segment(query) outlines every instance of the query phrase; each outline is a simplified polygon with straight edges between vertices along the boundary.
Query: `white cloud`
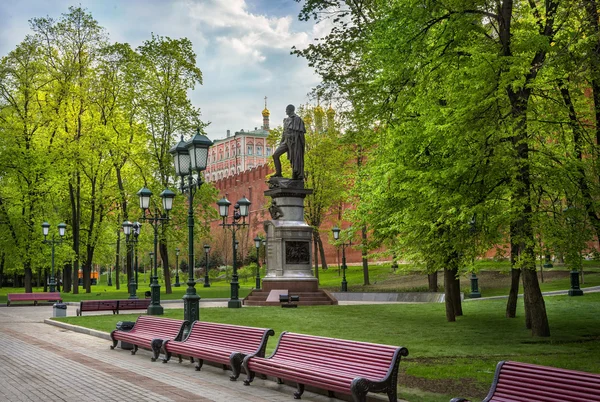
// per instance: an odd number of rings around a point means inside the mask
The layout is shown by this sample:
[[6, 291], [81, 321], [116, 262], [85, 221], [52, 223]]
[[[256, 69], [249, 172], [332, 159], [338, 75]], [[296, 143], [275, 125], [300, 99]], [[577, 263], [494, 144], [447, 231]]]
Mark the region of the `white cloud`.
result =
[[[203, 73], [204, 83], [189, 94], [193, 103], [202, 109], [204, 120], [212, 122], [207, 134], [213, 139], [224, 137], [226, 130], [253, 129], [262, 125], [263, 98], [267, 95], [271, 114], [271, 127], [280, 125], [285, 115], [285, 106], [290, 103], [297, 105], [308, 102], [307, 93], [320, 81], [305, 60], [289, 54], [292, 46], [302, 48], [328, 30], [325, 24], [298, 23], [295, 19], [300, 5], [292, 1], [281, 1], [273, 6], [272, 0], [127, 0], [80, 0], [80, 4], [108, 31], [111, 41], [128, 42], [135, 48], [150, 37], [151, 32], [173, 38], [187, 37], [192, 41], [197, 57], [197, 64]], [[8, 6], [0, 4], [0, 55], [4, 55], [18, 44], [29, 31], [28, 19], [49, 15], [57, 19], [68, 10], [69, 3], [65, 0], [49, 2], [42, 0], [21, 0]], [[271, 15], [269, 7], [276, 7], [277, 15]]]

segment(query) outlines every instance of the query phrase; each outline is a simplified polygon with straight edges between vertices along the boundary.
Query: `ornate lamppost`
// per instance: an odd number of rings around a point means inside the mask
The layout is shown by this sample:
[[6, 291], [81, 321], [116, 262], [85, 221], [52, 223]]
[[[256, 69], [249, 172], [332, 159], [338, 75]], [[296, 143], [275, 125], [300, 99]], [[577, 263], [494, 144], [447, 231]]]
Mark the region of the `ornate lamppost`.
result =
[[[183, 297], [184, 307], [184, 319], [191, 323], [195, 321], [199, 320], [199, 304], [200, 296], [196, 294], [194, 275], [194, 216], [193, 201], [195, 193], [203, 184], [201, 174], [206, 169], [208, 157], [208, 150], [212, 143], [206, 136], [200, 134], [200, 129], [198, 129], [195, 135], [189, 142], [185, 142], [182, 135], [181, 141], [168, 151], [173, 155], [176, 173], [181, 179], [180, 191], [188, 194], [188, 279], [186, 293]], [[197, 172], [197, 178], [193, 176], [194, 172]], [[187, 185], [184, 179], [187, 175]]]
[[202, 247], [204, 248], [205, 256], [205, 266], [204, 287], [210, 287], [209, 276], [208, 272], [209, 266], [209, 259], [210, 245], [206, 244]]
[[148, 315], [162, 315], [164, 310], [160, 303], [160, 286], [158, 282], [158, 268], [157, 264], [158, 258], [158, 225], [163, 224], [169, 220], [168, 212], [172, 209], [175, 193], [167, 189], [163, 190], [160, 195], [162, 201], [163, 213], [157, 207], [152, 215], [147, 215], [147, 211], [150, 211], [150, 202], [152, 193], [148, 188], [144, 187], [136, 193], [139, 196], [140, 206], [143, 212], [142, 220], [149, 222], [152, 226], [154, 230], [154, 272], [152, 277], [150, 286], [151, 290], [151, 302], [147, 310]]
[[[149, 253], [150, 263], [150, 274], [151, 274], [153, 266], [153, 262], [154, 252], [150, 251]], [[147, 281], [150, 282], [150, 281], [151, 280]]]
[[178, 271], [179, 265], [178, 261], [180, 250], [181, 249], [177, 248], [174, 250], [176, 251], [175, 256], [176, 254], [176, 280], [174, 286], [176, 287], [180, 287], [181, 285], [179, 279], [179, 275]]
[[[129, 238], [132, 233], [133, 223], [129, 221], [125, 221], [122, 225], [126, 238], [127, 253], [126, 254], [127, 256], [131, 256], [131, 261], [127, 261], [127, 263], [130, 263], [131, 270], [130, 271], [130, 281], [128, 285], [130, 294], [128, 299], [136, 299], [138, 298], [136, 294], [137, 285], [134, 274], [133, 248], [134, 247], [133, 238]], [[129, 260], [129, 258], [126, 259]]]
[[[349, 242], [341, 241], [340, 245], [342, 246], [342, 263], [341, 267], [343, 275], [343, 278], [341, 284], [341, 292], [347, 292], [347, 288], [346, 271], [347, 267], [346, 265], [345, 248], [352, 244]], [[341, 228], [335, 226], [332, 230], [334, 238], [337, 242], [339, 241]]]
[[50, 224], [47, 222], [43, 222], [42, 226], [44, 238], [43, 243], [51, 246], [51, 275], [49, 281], [49, 286], [50, 292], [56, 292], [56, 282], [54, 274], [55, 249], [55, 245], [62, 243], [66, 228], [66, 224], [62, 223], [58, 224], [59, 235], [59, 239], [55, 239], [55, 234], [52, 235], [52, 239], [48, 241], [47, 236], [49, 232]]
[[260, 270], [259, 249], [261, 245], [262, 239], [257, 235], [254, 239], [256, 251], [256, 262], [257, 260], [256, 276], [255, 289], [259, 290], [261, 287]]
[[133, 223], [133, 234], [134, 256], [134, 260], [135, 282], [135, 289], [137, 292], [139, 283], [138, 276], [139, 267], [138, 262], [138, 252], [137, 248], [138, 238], [140, 233], [141, 227], [141, 223], [137, 222]]
[[224, 197], [217, 202], [219, 209], [219, 213], [222, 218], [222, 224], [220, 224], [223, 228], [228, 229], [232, 232], [233, 266], [233, 272], [231, 286], [231, 298], [228, 303], [228, 308], [241, 308], [242, 304], [238, 297], [239, 291], [239, 285], [237, 271], [237, 251], [236, 233], [238, 230], [247, 226], [247, 224], [245, 220], [248, 215], [251, 202], [244, 196], [234, 205], [234, 212], [231, 223], [227, 223], [226, 220], [228, 216], [228, 209], [231, 203]]

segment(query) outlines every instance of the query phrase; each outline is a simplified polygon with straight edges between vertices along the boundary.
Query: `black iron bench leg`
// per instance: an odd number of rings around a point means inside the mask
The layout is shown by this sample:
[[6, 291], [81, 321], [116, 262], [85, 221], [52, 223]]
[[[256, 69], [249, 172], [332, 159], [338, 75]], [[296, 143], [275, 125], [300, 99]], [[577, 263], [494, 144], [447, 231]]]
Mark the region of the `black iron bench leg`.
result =
[[249, 386], [254, 379], [255, 375], [255, 372], [249, 370], [245, 370], [247, 371], [247, 378], [243, 381], [244, 385]]
[[301, 397], [304, 391], [304, 384], [298, 383], [297, 384], [297, 390], [298, 391], [294, 392], [294, 399], [301, 399]]
[[397, 390], [395, 385], [393, 383], [389, 388], [387, 392], [389, 402], [396, 402], [397, 400]]
[[233, 353], [230, 357], [230, 362], [231, 366], [232, 374], [230, 377], [230, 381], [236, 381], [239, 376], [241, 372], [241, 366], [244, 358], [244, 354], [240, 353]]
[[134, 355], [136, 354], [138, 350], [138, 346], [136, 345], [133, 346], [135, 347], [131, 350], [131, 354]]
[[110, 346], [110, 349], [113, 350], [117, 345], [118, 344], [118, 340], [113, 339], [112, 342], [113, 340], [113, 345]]
[[276, 384], [282, 384], [284, 383], [283, 379], [278, 377], [276, 382], [278, 383]]
[[200, 371], [202, 367], [203, 363], [203, 359], [198, 359], [198, 362], [196, 366], [195, 365], [195, 370], [198, 371]]
[[163, 359], [163, 363], [167, 363], [170, 359], [172, 355], [170, 352], [166, 352], [164, 353], [165, 357]]
[[151, 343], [151, 347], [152, 349], [153, 355], [151, 359], [152, 362], [156, 361], [159, 357], [163, 342], [162, 339], [153, 339]]

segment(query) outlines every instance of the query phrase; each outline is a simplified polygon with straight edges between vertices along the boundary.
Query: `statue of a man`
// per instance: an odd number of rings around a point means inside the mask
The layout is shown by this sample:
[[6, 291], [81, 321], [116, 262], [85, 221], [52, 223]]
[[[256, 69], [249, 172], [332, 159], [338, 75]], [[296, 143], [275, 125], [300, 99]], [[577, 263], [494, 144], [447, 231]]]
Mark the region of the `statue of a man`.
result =
[[286, 107], [286, 113], [288, 117], [284, 119], [283, 126], [283, 132], [281, 142], [273, 154], [273, 158], [276, 171], [272, 177], [282, 177], [282, 171], [280, 159], [281, 155], [287, 152], [287, 156], [291, 164], [293, 173], [292, 180], [304, 180], [304, 165], [305, 133], [306, 131], [303, 119], [295, 114], [295, 107], [291, 104]]

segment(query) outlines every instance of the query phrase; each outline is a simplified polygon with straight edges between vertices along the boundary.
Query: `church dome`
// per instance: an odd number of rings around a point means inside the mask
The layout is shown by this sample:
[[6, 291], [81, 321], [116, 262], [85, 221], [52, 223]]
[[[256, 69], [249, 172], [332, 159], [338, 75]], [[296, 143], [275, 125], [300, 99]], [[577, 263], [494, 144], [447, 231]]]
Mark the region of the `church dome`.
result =
[[270, 112], [265, 106], [265, 108], [262, 112], [262, 116], [264, 117], [268, 117], [270, 116]]

